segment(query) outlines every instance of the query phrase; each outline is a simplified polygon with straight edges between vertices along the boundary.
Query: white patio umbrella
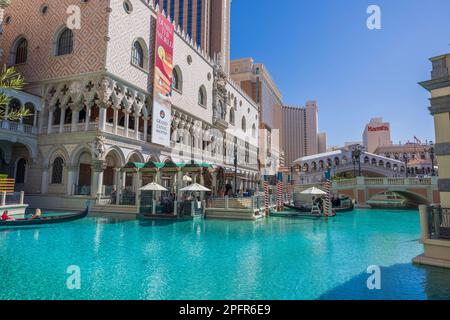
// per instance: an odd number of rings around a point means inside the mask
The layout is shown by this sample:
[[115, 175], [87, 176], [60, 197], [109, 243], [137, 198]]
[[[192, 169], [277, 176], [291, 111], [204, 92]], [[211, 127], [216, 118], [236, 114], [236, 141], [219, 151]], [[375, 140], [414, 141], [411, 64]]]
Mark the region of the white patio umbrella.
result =
[[166, 188], [154, 182], [149, 184], [145, 186], [144, 186], [139, 189], [141, 191], [169, 191]]
[[301, 192], [301, 194], [308, 195], [326, 195], [327, 193], [322, 190], [315, 187], [313, 187]]
[[195, 183], [196, 184], [193, 184], [180, 190], [180, 191], [185, 192], [210, 192], [211, 190], [199, 184]]

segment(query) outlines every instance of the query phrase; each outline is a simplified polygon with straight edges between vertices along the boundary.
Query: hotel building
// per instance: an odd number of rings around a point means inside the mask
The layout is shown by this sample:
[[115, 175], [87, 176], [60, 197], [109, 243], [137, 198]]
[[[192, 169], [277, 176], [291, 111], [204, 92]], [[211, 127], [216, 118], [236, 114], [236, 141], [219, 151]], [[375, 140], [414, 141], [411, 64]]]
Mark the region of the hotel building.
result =
[[[220, 194], [226, 183], [234, 180], [234, 160], [236, 147], [238, 190], [253, 189], [259, 184], [258, 161], [258, 142], [259, 106], [228, 76], [219, 60], [214, 60], [196, 45], [180, 26], [175, 29], [174, 39], [172, 111], [170, 117], [171, 138], [170, 148], [152, 143], [152, 121], [156, 18], [157, 13], [154, 1], [130, 0], [89, 1], [71, 0], [15, 0], [6, 10], [0, 38], [0, 46], [3, 50], [1, 64], [15, 67], [25, 77], [27, 85], [23, 91], [4, 92], [12, 98], [7, 110], [15, 110], [24, 106], [32, 111], [33, 117], [14, 121], [0, 120], [0, 170], [16, 180], [16, 191], [25, 190], [29, 205], [57, 209], [80, 209], [87, 200], [95, 200], [99, 206], [105, 203], [124, 204], [124, 192], [135, 194], [141, 185], [155, 180], [171, 190], [179, 190], [183, 182], [181, 177], [186, 173], [213, 190], [213, 194]], [[67, 8], [74, 5], [80, 8], [81, 28], [72, 30], [67, 27]], [[111, 199], [111, 193], [117, 187], [117, 198]]]
[[374, 153], [377, 148], [379, 147], [392, 145], [390, 123], [384, 122], [382, 118], [373, 118], [366, 126], [363, 133], [363, 145], [366, 151], [370, 153]]
[[195, 45], [200, 47], [212, 58], [220, 53], [222, 57], [223, 66], [225, 71], [229, 73], [230, 51], [230, 27], [231, 5], [231, 0], [156, 0], [155, 4], [169, 16], [192, 39]]
[[321, 151], [326, 151], [326, 136], [318, 133], [318, 109], [316, 101], [309, 101], [304, 108], [300, 107], [286, 106], [282, 107], [283, 113], [283, 128], [282, 133], [283, 149], [285, 153], [285, 166], [292, 166], [294, 161], [300, 158], [317, 154]]
[[282, 135], [281, 133], [283, 125], [282, 112], [282, 95], [272, 77], [265, 66], [260, 63], [254, 63], [253, 59], [249, 58], [234, 60], [231, 63], [230, 73], [233, 80], [240, 85], [243, 90], [259, 105], [260, 113], [259, 130], [260, 128], [259, 151], [260, 170], [263, 175], [274, 176], [284, 164], [282, 144]]

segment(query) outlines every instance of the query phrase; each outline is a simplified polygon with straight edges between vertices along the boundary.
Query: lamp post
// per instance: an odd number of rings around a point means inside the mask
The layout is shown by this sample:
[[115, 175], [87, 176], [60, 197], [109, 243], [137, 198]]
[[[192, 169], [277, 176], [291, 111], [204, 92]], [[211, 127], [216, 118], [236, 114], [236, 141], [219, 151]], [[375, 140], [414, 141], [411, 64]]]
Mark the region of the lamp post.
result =
[[358, 163], [358, 175], [361, 176], [361, 157], [363, 150], [364, 147], [358, 144], [352, 148], [352, 156], [354, 168], [354, 174], [356, 177], [356, 163]]
[[408, 168], [409, 158], [406, 154], [403, 156], [403, 160], [405, 164], [405, 169], [406, 177], [410, 176], [409, 175], [408, 172]]
[[430, 141], [430, 146], [425, 148], [425, 152], [428, 152], [430, 154], [430, 158], [432, 163], [431, 175], [434, 176], [436, 175], [435, 170], [434, 164], [435, 156], [435, 150], [434, 143]]

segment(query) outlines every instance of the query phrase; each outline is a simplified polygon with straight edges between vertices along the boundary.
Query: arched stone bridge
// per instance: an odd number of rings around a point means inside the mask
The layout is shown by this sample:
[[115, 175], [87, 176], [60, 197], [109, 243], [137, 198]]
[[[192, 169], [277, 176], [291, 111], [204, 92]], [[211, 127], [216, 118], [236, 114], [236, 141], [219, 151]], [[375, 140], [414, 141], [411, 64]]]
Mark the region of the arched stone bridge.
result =
[[326, 172], [330, 170], [332, 176], [342, 173], [351, 172], [355, 170], [359, 173], [360, 166], [362, 175], [367, 175], [375, 177], [403, 177], [406, 175], [405, 164], [401, 161], [374, 154], [363, 152], [360, 158], [360, 163], [353, 164], [351, 151], [347, 150], [338, 150], [336, 151], [300, 158], [294, 162], [294, 171], [298, 173], [296, 179], [303, 184], [313, 183], [317, 183], [323, 180]]
[[[379, 194], [386, 192], [395, 192], [400, 194], [406, 198], [418, 204], [431, 204], [440, 202], [440, 195], [438, 189], [438, 177], [424, 178], [374, 178], [358, 177], [355, 179], [351, 179], [332, 181], [332, 190], [334, 194], [347, 195], [361, 205], [365, 205], [370, 200]], [[294, 193], [298, 193], [314, 185], [296, 185], [294, 189]], [[313, 186], [321, 187], [320, 183]]]

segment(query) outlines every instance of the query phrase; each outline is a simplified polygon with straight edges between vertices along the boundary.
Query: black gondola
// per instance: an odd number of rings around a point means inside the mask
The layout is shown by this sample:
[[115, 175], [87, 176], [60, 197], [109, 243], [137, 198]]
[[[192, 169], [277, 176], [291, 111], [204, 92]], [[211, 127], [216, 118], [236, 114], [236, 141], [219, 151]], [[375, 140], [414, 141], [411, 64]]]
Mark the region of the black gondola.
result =
[[[309, 213], [311, 212], [311, 208], [309, 207], [303, 206], [297, 207], [299, 206], [294, 206], [287, 204], [284, 206], [290, 209], [298, 211], [298, 212]], [[350, 206], [344, 207], [333, 207], [333, 211], [336, 213], [339, 213], [350, 212], [354, 210], [354, 207], [353, 202]]]
[[37, 225], [54, 224], [59, 223], [70, 222], [85, 218], [89, 212], [88, 208], [84, 211], [79, 213], [67, 215], [59, 216], [46, 217], [42, 217], [38, 219], [30, 220], [32, 219], [20, 219], [12, 220], [0, 221], [0, 228], [8, 227], [12, 227], [31, 226]]

